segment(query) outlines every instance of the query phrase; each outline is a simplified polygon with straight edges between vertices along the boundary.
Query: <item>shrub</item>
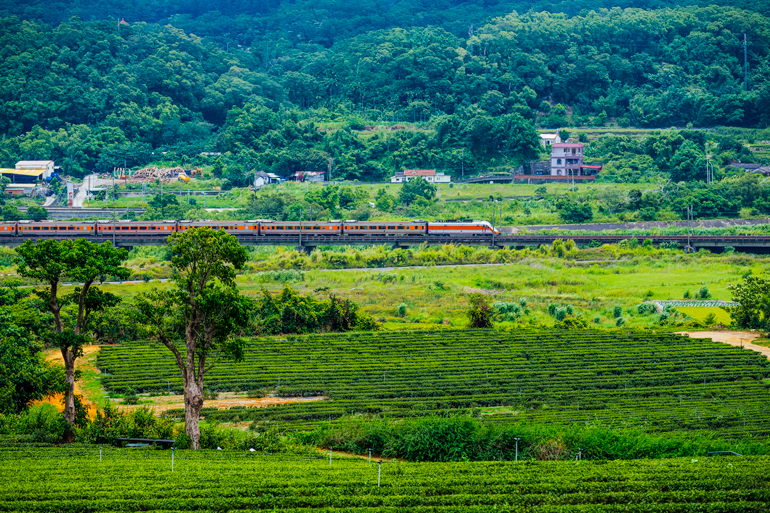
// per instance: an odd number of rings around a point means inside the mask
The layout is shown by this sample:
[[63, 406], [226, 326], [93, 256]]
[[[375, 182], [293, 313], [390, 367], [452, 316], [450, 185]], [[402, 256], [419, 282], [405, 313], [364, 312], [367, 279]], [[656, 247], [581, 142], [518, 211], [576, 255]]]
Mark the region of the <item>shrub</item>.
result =
[[52, 404], [39, 404], [31, 407], [19, 417], [17, 429], [20, 433], [31, 435], [32, 441], [44, 443], [58, 443], [62, 438], [66, 429], [66, 424], [62, 416]]
[[643, 303], [639, 305], [637, 309], [638, 313], [643, 315], [652, 314], [656, 313], [657, 309], [654, 303]]
[[618, 317], [616, 320], [616, 326], [618, 327], [622, 327], [625, 323], [625, 319], [622, 317]]
[[406, 316], [407, 310], [407, 305], [404, 303], [402, 303], [398, 305], [397, 309], [397, 313], [398, 317], [404, 318]]
[[123, 404], [130, 405], [134, 405], [138, 404], [138, 397], [134, 389], [128, 386], [124, 394], [123, 400]]
[[492, 320], [493, 311], [488, 298], [482, 294], [469, 294], [469, 307], [467, 313], [470, 328], [492, 328]]
[[616, 305], [613, 309], [613, 317], [615, 318], [619, 318], [622, 314], [622, 307], [618, 305]]
[[584, 320], [577, 318], [572, 317], [568, 317], [563, 320], [555, 324], [555, 327], [561, 329], [587, 329], [587, 324]]
[[593, 321], [595, 324], [599, 324], [601, 321], [600, 316], [595, 316], [593, 319]]
[[712, 297], [708, 290], [707, 286], [702, 286], [698, 292], [697, 292], [695, 297], [701, 299], [709, 299]]

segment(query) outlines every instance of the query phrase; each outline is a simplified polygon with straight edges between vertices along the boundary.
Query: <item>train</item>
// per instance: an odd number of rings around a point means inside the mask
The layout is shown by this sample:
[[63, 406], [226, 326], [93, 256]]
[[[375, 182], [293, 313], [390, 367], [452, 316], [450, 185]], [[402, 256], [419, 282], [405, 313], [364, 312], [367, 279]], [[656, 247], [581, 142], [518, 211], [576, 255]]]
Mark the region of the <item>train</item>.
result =
[[300, 222], [267, 220], [229, 221], [160, 221], [101, 220], [84, 222], [22, 221], [0, 222], [0, 237], [49, 237], [53, 238], [86, 236], [109, 236], [118, 235], [122, 238], [144, 236], [167, 236], [173, 233], [203, 226], [225, 231], [234, 235], [275, 236], [343, 236], [347, 235], [366, 236], [370, 235], [403, 236], [417, 236], [428, 235], [473, 237], [499, 235], [499, 231], [486, 221], [470, 221], [432, 222], [420, 220], [410, 221], [368, 221], [342, 220]]

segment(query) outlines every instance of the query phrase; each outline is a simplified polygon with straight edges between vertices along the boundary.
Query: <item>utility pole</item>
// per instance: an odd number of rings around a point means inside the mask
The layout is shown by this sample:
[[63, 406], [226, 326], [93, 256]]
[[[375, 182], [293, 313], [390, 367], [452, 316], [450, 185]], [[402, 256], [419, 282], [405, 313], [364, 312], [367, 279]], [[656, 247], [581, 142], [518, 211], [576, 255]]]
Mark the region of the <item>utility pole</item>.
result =
[[330, 157], [329, 159], [328, 168], [328, 181], [331, 182], [332, 176], [332, 171], [333, 167], [334, 159]]
[[692, 251], [694, 256], [694, 251], [691, 245], [690, 239], [692, 228], [691, 220], [693, 216], [693, 206], [691, 205], [687, 207], [687, 245], [688, 249]]
[[747, 50], [747, 36], [744, 32], [744, 90], [748, 92], [748, 87], [747, 78], [748, 73]]
[[711, 159], [707, 159], [706, 166], [706, 181], [707, 185], [711, 184], [713, 181], [713, 165], [710, 160]]
[[462, 176], [462, 180], [464, 180], [464, 149], [463, 147], [461, 154], [461, 166]]
[[300, 214], [299, 233], [299, 248], [303, 247], [302, 246], [302, 227], [303, 215], [303, 211], [304, 210], [300, 209]]

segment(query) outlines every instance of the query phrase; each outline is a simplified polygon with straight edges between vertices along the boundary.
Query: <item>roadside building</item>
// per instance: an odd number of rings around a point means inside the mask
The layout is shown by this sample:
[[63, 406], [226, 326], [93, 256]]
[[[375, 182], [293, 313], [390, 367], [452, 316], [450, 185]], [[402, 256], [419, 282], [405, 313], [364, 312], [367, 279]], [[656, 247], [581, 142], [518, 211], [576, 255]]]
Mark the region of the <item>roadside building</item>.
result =
[[298, 171], [292, 175], [296, 181], [313, 182], [323, 182], [325, 177], [325, 171]]
[[13, 183], [6, 186], [5, 191], [6, 196], [30, 196], [35, 188], [35, 183]]
[[580, 176], [581, 170], [583, 163], [583, 143], [555, 143], [551, 145], [551, 176]]
[[20, 183], [24, 184], [33, 183], [39, 180], [49, 180], [55, 171], [54, 161], [18, 161], [14, 169], [0, 169], [0, 175], [5, 176], [10, 179], [12, 183]]
[[438, 172], [434, 169], [432, 170], [413, 170], [397, 171], [391, 179], [391, 183], [402, 183], [416, 177], [421, 177], [430, 183], [451, 183], [451, 176], [446, 175], [442, 172]]
[[268, 173], [263, 171], [259, 171], [255, 173], [254, 180], [254, 186], [257, 188], [273, 183], [280, 183], [280, 177], [273, 173]]
[[514, 171], [513, 182], [518, 183], [540, 184], [554, 182], [577, 182], [594, 181], [602, 168], [602, 164], [583, 164], [584, 148], [582, 143], [559, 143], [550, 144], [552, 158], [547, 162], [538, 162], [530, 163], [520, 166]]

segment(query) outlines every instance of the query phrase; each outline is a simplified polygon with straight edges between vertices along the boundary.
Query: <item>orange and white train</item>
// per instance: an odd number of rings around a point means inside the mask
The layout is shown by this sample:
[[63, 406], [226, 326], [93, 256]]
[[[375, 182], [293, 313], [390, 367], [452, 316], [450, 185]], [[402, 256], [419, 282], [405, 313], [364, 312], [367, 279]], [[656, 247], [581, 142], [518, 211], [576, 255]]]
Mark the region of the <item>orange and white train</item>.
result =
[[69, 222], [45, 221], [37, 222], [27, 221], [0, 222], [0, 237], [67, 237], [110, 236], [114, 234], [123, 237], [155, 235], [162, 236], [196, 227], [206, 226], [236, 235], [275, 236], [336, 236], [355, 235], [359, 236], [376, 235], [410, 236], [431, 235], [467, 237], [499, 235], [499, 231], [486, 221], [440, 222], [416, 221], [341, 221], [299, 222], [262, 220], [237, 221], [103, 221]]

